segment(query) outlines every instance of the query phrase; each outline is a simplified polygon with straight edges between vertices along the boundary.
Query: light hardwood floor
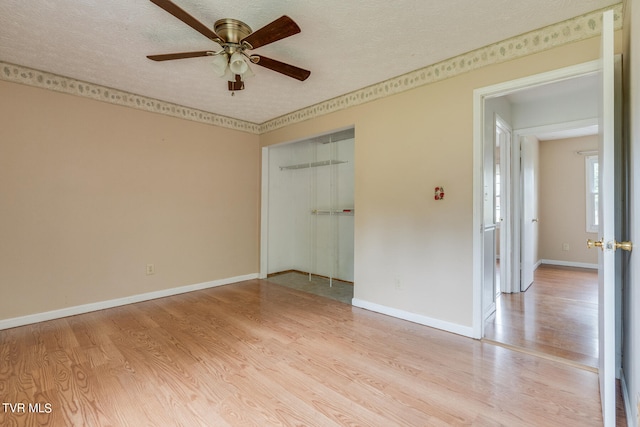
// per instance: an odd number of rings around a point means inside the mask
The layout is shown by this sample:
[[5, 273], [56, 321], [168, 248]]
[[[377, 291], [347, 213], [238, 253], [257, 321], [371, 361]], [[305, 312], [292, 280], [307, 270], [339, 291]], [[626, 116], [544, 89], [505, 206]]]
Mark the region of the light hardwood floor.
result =
[[[536, 270], [533, 283], [525, 293], [503, 294], [498, 298], [496, 313], [488, 321], [485, 327], [485, 339], [541, 356], [563, 361], [597, 373], [598, 360], [598, 270], [557, 266], [543, 265]], [[627, 426], [621, 387], [618, 381], [617, 388], [617, 426]]]
[[498, 298], [496, 314], [490, 318], [485, 327], [485, 337], [498, 342], [526, 349], [530, 351], [561, 358], [589, 368], [596, 368], [598, 364], [598, 275], [597, 270], [543, 265], [536, 270], [533, 283], [525, 293], [503, 294]]
[[598, 426], [602, 424], [596, 373], [363, 310], [342, 303], [259, 280], [246, 282], [0, 331], [0, 395], [4, 403], [50, 403], [51, 413], [19, 413], [0, 409], [0, 426], [237, 426], [307, 425], [312, 426], [443, 426], [468, 425], [491, 426]]

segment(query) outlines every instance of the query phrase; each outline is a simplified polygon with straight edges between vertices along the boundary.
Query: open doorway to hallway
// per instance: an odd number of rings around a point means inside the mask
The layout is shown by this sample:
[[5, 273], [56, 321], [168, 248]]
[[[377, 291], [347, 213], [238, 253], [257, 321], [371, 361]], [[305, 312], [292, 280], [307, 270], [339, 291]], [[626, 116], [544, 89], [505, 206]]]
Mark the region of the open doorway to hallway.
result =
[[[493, 175], [496, 199], [494, 204], [502, 214], [496, 216], [500, 229], [495, 242], [495, 265], [494, 286], [497, 291], [493, 312], [485, 313], [484, 338], [498, 343], [551, 358], [558, 358], [595, 371], [598, 363], [598, 309], [597, 254], [586, 250], [585, 240], [592, 237], [586, 234], [586, 169], [584, 152], [597, 149], [597, 83], [594, 75], [586, 75], [517, 91], [485, 101], [485, 127], [492, 117], [499, 117], [514, 131], [509, 156], [500, 156], [496, 153], [493, 160], [495, 170], [510, 172]], [[491, 133], [485, 130], [485, 138]], [[512, 220], [508, 226], [506, 217]]]
[[[487, 102], [524, 88], [541, 87], [545, 85], [588, 75], [601, 70], [602, 84], [602, 98], [596, 104], [603, 113], [595, 115], [603, 127], [597, 151], [602, 165], [598, 168], [600, 195], [598, 213], [600, 221], [599, 230], [603, 240], [590, 241], [590, 247], [601, 247], [598, 258], [598, 340], [599, 348], [597, 373], [600, 384], [603, 412], [608, 426], [615, 417], [615, 395], [616, 377], [620, 372], [622, 351], [620, 346], [621, 340], [622, 286], [625, 281], [624, 272], [626, 258], [615, 249], [631, 250], [631, 244], [626, 242], [619, 243], [626, 225], [624, 221], [629, 211], [623, 195], [628, 194], [628, 178], [619, 123], [620, 113], [620, 59], [613, 57], [611, 45], [612, 12], [605, 12], [607, 31], [603, 31], [603, 45], [605, 53], [601, 62], [594, 61], [474, 90], [474, 228], [479, 231], [474, 233], [474, 333], [479, 337], [485, 337], [485, 308], [483, 294], [488, 285], [495, 286], [493, 281], [486, 283], [486, 259], [495, 257], [495, 253], [486, 253], [486, 238], [482, 213], [487, 198], [483, 191], [494, 184], [486, 181], [486, 146], [493, 147], [493, 140], [485, 140], [486, 133]], [[559, 114], [572, 110], [551, 106], [541, 114], [551, 113], [550, 123], [561, 123]], [[511, 284], [510, 292], [518, 292], [519, 276], [515, 274], [509, 277]], [[523, 216], [514, 215], [514, 225], [521, 226], [526, 221]], [[521, 262], [520, 254], [514, 256], [513, 252], [520, 247], [518, 243], [513, 246], [514, 251], [509, 253], [513, 260]], [[517, 241], [521, 235], [520, 229], [513, 231], [510, 241]], [[496, 265], [491, 265], [492, 277]], [[516, 131], [522, 128], [513, 124]], [[513, 158], [512, 165], [519, 165]]]

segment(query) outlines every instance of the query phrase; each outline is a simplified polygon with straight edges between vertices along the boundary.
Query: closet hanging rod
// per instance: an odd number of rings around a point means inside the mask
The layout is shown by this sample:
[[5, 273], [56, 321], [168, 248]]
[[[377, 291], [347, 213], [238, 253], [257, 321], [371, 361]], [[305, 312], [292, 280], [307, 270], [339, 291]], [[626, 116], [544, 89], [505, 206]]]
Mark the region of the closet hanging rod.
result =
[[326, 161], [321, 161], [305, 163], [295, 165], [285, 166], [280, 166], [280, 170], [291, 170], [308, 168], [332, 165], [336, 164], [347, 163], [347, 161], [335, 160], [324, 160]]
[[598, 154], [598, 150], [583, 150], [581, 151], [576, 151], [576, 154], [581, 155], [589, 156], [590, 155], [596, 155]]
[[349, 215], [353, 216], [355, 212], [355, 209], [341, 209], [327, 210], [315, 209], [310, 212], [314, 215]]

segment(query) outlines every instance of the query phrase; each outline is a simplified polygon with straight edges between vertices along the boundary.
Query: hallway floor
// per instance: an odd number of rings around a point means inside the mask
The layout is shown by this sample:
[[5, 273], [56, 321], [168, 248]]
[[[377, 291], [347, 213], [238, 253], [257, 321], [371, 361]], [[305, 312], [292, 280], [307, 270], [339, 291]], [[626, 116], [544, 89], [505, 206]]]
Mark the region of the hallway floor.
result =
[[503, 294], [498, 298], [496, 312], [488, 321], [485, 327], [485, 338], [506, 345], [522, 348], [531, 352], [564, 359], [587, 368], [595, 369], [598, 365], [598, 279], [597, 270], [543, 265], [536, 270], [533, 283], [525, 293]]

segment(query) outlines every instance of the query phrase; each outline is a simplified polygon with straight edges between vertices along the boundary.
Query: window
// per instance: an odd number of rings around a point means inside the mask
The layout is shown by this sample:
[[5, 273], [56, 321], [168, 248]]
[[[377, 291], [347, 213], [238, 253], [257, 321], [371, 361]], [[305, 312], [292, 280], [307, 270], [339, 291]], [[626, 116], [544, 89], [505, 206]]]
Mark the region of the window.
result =
[[586, 232], [596, 233], [599, 231], [598, 210], [598, 196], [599, 192], [598, 183], [598, 156], [587, 156], [585, 161], [586, 171]]

